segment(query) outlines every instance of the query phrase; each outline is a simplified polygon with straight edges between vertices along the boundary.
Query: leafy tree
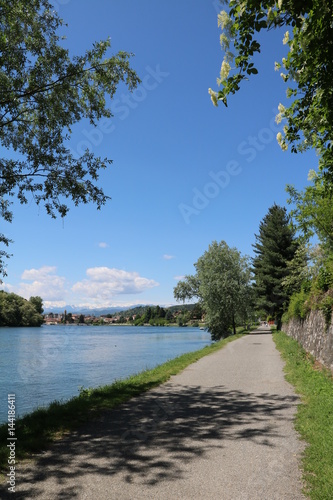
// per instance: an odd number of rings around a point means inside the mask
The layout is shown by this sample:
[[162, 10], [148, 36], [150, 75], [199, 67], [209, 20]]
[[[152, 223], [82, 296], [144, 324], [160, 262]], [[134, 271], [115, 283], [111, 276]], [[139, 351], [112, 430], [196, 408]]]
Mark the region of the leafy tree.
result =
[[166, 312], [164, 308], [157, 305], [154, 311], [154, 317], [161, 318], [165, 318]]
[[288, 28], [282, 41], [288, 49], [287, 56], [275, 64], [278, 71], [283, 66], [281, 76], [288, 86], [286, 95], [292, 100], [288, 107], [280, 103], [278, 120], [285, 119], [284, 136], [280, 132], [277, 137], [282, 149], [286, 149], [290, 144], [292, 152], [300, 152], [314, 147], [319, 154], [319, 168], [328, 187], [333, 191], [333, 149], [332, 145], [333, 129], [333, 94], [332, 90], [333, 72], [333, 32], [332, 28], [333, 14], [331, 1], [323, 0], [246, 0], [242, 1], [231, 0], [222, 2], [228, 4], [228, 9], [221, 12], [218, 17], [218, 24], [222, 30], [220, 42], [225, 54], [218, 83], [222, 88], [217, 92], [209, 89], [212, 100], [216, 106], [220, 100], [227, 106], [227, 97], [239, 90], [241, 82], [258, 73], [253, 61], [254, 56], [260, 52], [260, 44], [257, 36], [259, 32], [282, 27]]
[[255, 235], [256, 242], [253, 246], [255, 255], [253, 259], [253, 268], [255, 279], [255, 285], [256, 303], [258, 310], [263, 310], [277, 321], [278, 328], [281, 328], [281, 318], [290, 295], [290, 290], [283, 286], [283, 282], [290, 273], [288, 263], [293, 260], [298, 246], [294, 229], [289, 225], [290, 219], [285, 208], [274, 204], [260, 223], [259, 228], [259, 235]]
[[303, 192], [298, 192], [293, 186], [288, 185], [286, 189], [291, 198], [287, 201], [295, 206], [291, 211], [291, 215], [295, 221], [299, 230], [301, 231], [307, 242], [313, 235], [317, 235], [321, 243], [321, 247], [328, 254], [333, 253], [333, 205], [331, 196], [327, 192], [322, 178], [312, 171], [309, 176], [313, 180], [312, 185], [308, 186]]
[[[99, 171], [111, 163], [110, 159], [97, 157], [87, 149], [79, 158], [73, 156], [69, 144], [73, 126], [82, 119], [88, 119], [91, 125], [96, 126], [99, 119], [112, 117], [110, 102], [120, 82], [124, 81], [131, 91], [140, 81], [129, 65], [129, 54], [122, 52], [106, 58], [111, 39], [95, 43], [92, 48], [80, 56], [70, 57], [69, 51], [62, 46], [57, 31], [64, 24], [47, 0], [0, 0], [0, 145], [8, 150], [6, 156], [0, 159], [0, 217], [9, 222], [12, 218], [10, 197], [17, 196], [21, 203], [27, 203], [30, 195], [38, 204], [43, 204], [50, 217], [65, 216], [69, 209], [65, 199], [71, 199], [74, 204], [93, 202], [100, 208], [109, 198], [97, 184]], [[4, 259], [9, 256], [5, 248], [0, 253], [0, 274], [5, 275]], [[4, 234], [0, 234], [0, 243], [8, 247], [10, 241]]]
[[149, 323], [149, 322], [153, 315], [152, 310], [152, 309], [149, 305], [146, 310], [144, 316], [144, 321], [145, 323]]
[[8, 326], [12, 327], [27, 326], [40, 326], [43, 322], [43, 317], [37, 311], [33, 303], [13, 293], [8, 293], [0, 290], [0, 326]]
[[200, 303], [196, 303], [194, 307], [190, 314], [190, 319], [195, 320], [201, 320], [202, 317], [204, 313], [203, 310], [202, 306]]
[[213, 340], [217, 340], [229, 334], [231, 327], [236, 334], [236, 323], [237, 315], [241, 313], [248, 298], [248, 291], [250, 287], [251, 274], [247, 257], [242, 257], [236, 248], [230, 248], [223, 240], [218, 244], [215, 240], [195, 264], [196, 275], [185, 276], [184, 280], [180, 281], [174, 289], [174, 295], [177, 300], [182, 300], [198, 297], [206, 313], [205, 321]]
[[166, 312], [165, 318], [167, 321], [171, 321], [175, 318], [174, 317], [171, 311], [168, 309]]
[[35, 308], [38, 313], [41, 314], [43, 313], [43, 301], [41, 297], [39, 296], [34, 296], [30, 297], [29, 301]]
[[287, 267], [287, 275], [283, 278], [281, 283], [289, 297], [293, 294], [301, 291], [303, 285], [305, 288], [309, 282], [311, 277], [310, 270], [308, 264], [310, 257], [309, 255], [310, 251], [308, 247], [304, 243], [300, 243], [296, 250], [292, 259], [286, 263]]
[[82, 314], [80, 314], [78, 319], [78, 323], [82, 324], [85, 323], [85, 316]]
[[190, 319], [190, 312], [185, 310], [183, 310], [177, 317], [177, 322], [178, 326], [182, 326], [180, 327], [186, 326]]
[[72, 318], [72, 313], [70, 312], [66, 314], [66, 322], [70, 324], [74, 323], [73, 316]]

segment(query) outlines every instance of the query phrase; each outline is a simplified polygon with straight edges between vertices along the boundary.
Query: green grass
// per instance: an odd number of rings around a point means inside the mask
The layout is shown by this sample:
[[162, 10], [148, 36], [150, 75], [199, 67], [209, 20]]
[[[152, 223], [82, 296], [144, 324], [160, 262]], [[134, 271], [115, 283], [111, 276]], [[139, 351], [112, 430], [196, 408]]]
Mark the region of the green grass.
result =
[[304, 351], [298, 343], [282, 332], [277, 332], [273, 336], [277, 347], [286, 363], [285, 368], [286, 378], [295, 388], [301, 399], [296, 416], [295, 426], [301, 437], [308, 443], [303, 456], [303, 475], [306, 482], [306, 492], [312, 500], [333, 500], [333, 378], [329, 370], [318, 369], [314, 359]]
[[[33, 453], [43, 450], [51, 443], [65, 434], [77, 428], [85, 422], [94, 418], [104, 410], [111, 409], [124, 402], [167, 381], [172, 375], [176, 375], [188, 366], [201, 358], [222, 348], [227, 344], [243, 336], [246, 332], [242, 330], [236, 335], [217, 342], [198, 351], [187, 353], [154, 368], [122, 380], [117, 381], [110, 385], [93, 389], [81, 389], [79, 396], [73, 398], [66, 402], [53, 402], [48, 408], [40, 408], [16, 421], [16, 459], [20, 460], [27, 457]], [[0, 428], [0, 470], [6, 474], [8, 470], [8, 451], [7, 445], [8, 429], [7, 424], [2, 424]]]

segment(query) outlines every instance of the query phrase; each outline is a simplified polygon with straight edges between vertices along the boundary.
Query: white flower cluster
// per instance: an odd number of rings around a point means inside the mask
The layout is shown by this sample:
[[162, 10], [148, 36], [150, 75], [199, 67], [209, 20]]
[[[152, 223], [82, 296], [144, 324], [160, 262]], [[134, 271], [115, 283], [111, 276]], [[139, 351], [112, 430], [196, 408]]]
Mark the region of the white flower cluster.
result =
[[217, 93], [210, 88], [208, 90], [209, 95], [210, 94], [212, 102], [213, 102], [214, 106], [218, 107], [217, 98]]
[[286, 45], [289, 41], [290, 38], [289, 31], [286, 31], [286, 32], [283, 39], [283, 44]]
[[227, 13], [227, 12], [222, 10], [218, 15], [218, 27], [221, 27], [221, 29], [224, 29], [228, 27], [232, 24], [232, 21], [230, 17]]
[[315, 170], [311, 169], [310, 168], [308, 175], [308, 177], [307, 177], [309, 181], [311, 181], [315, 179], [316, 177], [317, 179], [317, 174]]
[[288, 145], [285, 142], [281, 132], [278, 132], [277, 137], [276, 135], [277, 141], [282, 150], [285, 151], [288, 149]]
[[223, 50], [228, 50], [230, 45], [230, 41], [228, 37], [227, 37], [225, 33], [222, 33], [220, 36], [220, 44]]
[[278, 108], [279, 112], [276, 117], [275, 120], [277, 124], [281, 123], [281, 122], [284, 117], [285, 107], [280, 103], [279, 102]]
[[227, 78], [230, 72], [231, 66], [230, 68], [230, 64], [225, 60], [223, 60], [220, 72], [220, 79], [223, 80]]

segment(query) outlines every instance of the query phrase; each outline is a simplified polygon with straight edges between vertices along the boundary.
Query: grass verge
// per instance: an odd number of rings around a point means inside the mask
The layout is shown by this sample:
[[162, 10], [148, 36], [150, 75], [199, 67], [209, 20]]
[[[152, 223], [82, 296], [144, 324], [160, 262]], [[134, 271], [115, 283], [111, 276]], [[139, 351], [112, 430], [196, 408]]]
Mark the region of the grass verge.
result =
[[[77, 428], [85, 422], [94, 418], [104, 410], [111, 409], [124, 402], [167, 381], [171, 376], [179, 373], [189, 365], [203, 357], [219, 350], [229, 343], [245, 335], [245, 330], [234, 335], [194, 352], [187, 353], [154, 368], [115, 382], [110, 385], [92, 389], [82, 389], [79, 396], [73, 398], [66, 402], [55, 401], [46, 408], [40, 408], [16, 421], [15, 435], [17, 439], [16, 444], [16, 460], [20, 460], [46, 448], [51, 443], [65, 434]], [[7, 473], [8, 468], [8, 450], [7, 446], [8, 428], [7, 424], [2, 424], [0, 428], [0, 472]]]
[[314, 359], [294, 340], [282, 332], [278, 332], [272, 335], [276, 345], [286, 363], [285, 368], [286, 378], [295, 388], [301, 399], [296, 416], [295, 426], [301, 437], [308, 443], [303, 456], [303, 474], [306, 484], [306, 493], [312, 500], [329, 500], [333, 498], [333, 378], [330, 372], [324, 369], [318, 369]]

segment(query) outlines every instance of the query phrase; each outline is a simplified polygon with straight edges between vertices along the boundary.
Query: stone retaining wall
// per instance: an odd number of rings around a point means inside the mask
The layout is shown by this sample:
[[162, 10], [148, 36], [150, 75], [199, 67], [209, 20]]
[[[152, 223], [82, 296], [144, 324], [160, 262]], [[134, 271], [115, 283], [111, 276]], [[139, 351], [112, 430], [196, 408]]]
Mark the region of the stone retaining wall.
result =
[[288, 324], [283, 324], [282, 330], [288, 335], [297, 340], [302, 345], [304, 349], [312, 355], [321, 363], [333, 372], [333, 320], [327, 329], [324, 316], [321, 311], [317, 310], [318, 311], [311, 311], [310, 315], [305, 320], [293, 319], [288, 322]]

